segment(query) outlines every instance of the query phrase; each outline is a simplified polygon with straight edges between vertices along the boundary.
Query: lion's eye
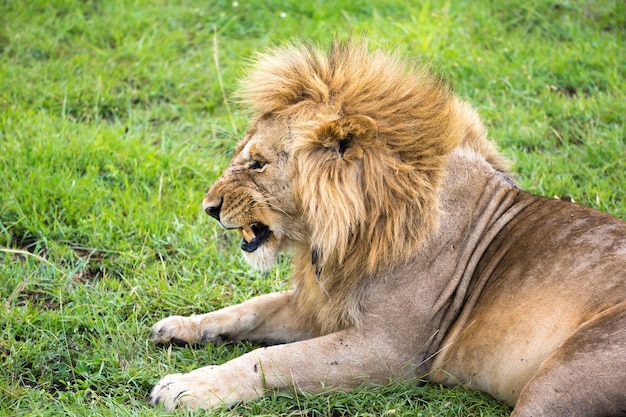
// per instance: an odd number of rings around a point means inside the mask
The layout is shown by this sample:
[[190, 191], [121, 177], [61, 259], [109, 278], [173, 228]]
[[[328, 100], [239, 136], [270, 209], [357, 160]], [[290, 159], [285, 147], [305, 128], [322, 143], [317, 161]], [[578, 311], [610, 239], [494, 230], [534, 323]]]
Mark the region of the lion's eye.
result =
[[249, 169], [255, 170], [259, 170], [263, 169], [266, 165], [266, 163], [261, 161], [251, 161], [249, 165], [248, 166]]

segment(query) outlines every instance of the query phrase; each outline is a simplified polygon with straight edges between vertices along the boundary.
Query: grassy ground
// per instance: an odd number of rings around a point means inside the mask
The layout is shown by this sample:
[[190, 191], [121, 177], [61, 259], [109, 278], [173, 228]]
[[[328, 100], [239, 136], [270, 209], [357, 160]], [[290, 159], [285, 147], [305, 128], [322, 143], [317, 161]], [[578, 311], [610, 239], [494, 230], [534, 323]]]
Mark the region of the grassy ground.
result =
[[[254, 51], [297, 35], [324, 42], [333, 34], [368, 33], [374, 45], [421, 56], [454, 83], [458, 92], [478, 107], [494, 138], [515, 162], [522, 186], [538, 194], [572, 196], [575, 200], [626, 218], [625, 186], [626, 104], [625, 7], [623, 1], [407, 1], [221, 1], [34, 0], [15, 2], [3, 0], [0, 9], [0, 415], [82, 416], [95, 415], [141, 416], [167, 413], [149, 408], [144, 401], [152, 385], [165, 373], [187, 371], [203, 364], [223, 362], [253, 348], [249, 345], [179, 349], [156, 348], [145, 341], [151, 324], [166, 315], [211, 311], [257, 294], [286, 287], [287, 262], [269, 274], [252, 273], [238, 255], [236, 235], [224, 233], [200, 211], [200, 201], [207, 186], [220, 174], [247, 119], [235, 102], [226, 107], [223, 97], [231, 97], [249, 56]], [[219, 412], [225, 415], [344, 415], [505, 416], [510, 410], [487, 396], [460, 388], [402, 386], [369, 388], [353, 394], [277, 396]]]

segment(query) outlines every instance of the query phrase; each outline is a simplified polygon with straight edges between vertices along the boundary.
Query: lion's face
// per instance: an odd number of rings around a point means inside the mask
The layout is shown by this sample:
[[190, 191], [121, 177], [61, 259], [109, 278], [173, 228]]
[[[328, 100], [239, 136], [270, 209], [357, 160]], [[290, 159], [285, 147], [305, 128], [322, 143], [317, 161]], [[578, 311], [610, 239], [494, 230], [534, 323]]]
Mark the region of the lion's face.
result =
[[248, 263], [256, 269], [267, 270], [273, 266], [279, 253], [303, 238], [304, 232], [299, 212], [295, 204], [289, 178], [289, 155], [290, 135], [286, 120], [280, 117], [264, 117], [253, 123], [247, 133], [237, 146], [233, 159], [222, 175], [209, 190], [203, 201], [203, 208], [208, 214], [217, 219], [225, 229], [237, 229], [242, 238], [241, 248]]

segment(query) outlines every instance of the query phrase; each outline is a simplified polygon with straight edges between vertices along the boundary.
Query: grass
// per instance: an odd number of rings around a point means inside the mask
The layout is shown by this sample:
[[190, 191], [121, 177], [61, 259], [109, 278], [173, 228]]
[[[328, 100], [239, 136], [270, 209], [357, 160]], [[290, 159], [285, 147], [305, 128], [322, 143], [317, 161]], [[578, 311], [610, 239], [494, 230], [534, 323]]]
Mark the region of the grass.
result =
[[[252, 52], [296, 36], [326, 42], [332, 34], [368, 34], [374, 45], [420, 56], [453, 83], [458, 93], [475, 105], [504, 152], [514, 160], [521, 185], [535, 194], [566, 196], [626, 219], [625, 187], [626, 111], [625, 5], [620, 1], [426, 1], [314, 1], [125, 1], [31, 0], [23, 2], [0, 2], [0, 415], [137, 416], [168, 415], [144, 403], [151, 386], [164, 374], [191, 370], [200, 364], [221, 363], [255, 347], [246, 344], [188, 349], [154, 347], [146, 342], [150, 324], [167, 315], [209, 311], [287, 286], [288, 262], [283, 262], [270, 275], [250, 271], [238, 254], [236, 236], [223, 232], [200, 211], [203, 193], [227, 163], [247, 117], [235, 101], [227, 104]], [[511, 411], [495, 400], [467, 389], [407, 385], [370, 387], [351, 394], [276, 396], [216, 413], [224, 415], [292, 415], [323, 416], [351, 415], [504, 416]]]

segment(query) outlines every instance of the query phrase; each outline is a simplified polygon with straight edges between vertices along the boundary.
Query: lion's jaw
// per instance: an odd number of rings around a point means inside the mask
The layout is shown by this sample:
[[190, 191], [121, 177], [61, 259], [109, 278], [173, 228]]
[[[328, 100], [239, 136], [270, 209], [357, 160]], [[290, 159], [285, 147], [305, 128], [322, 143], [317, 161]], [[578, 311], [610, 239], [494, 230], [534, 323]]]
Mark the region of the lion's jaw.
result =
[[267, 270], [274, 266], [279, 253], [291, 246], [304, 235], [298, 212], [295, 205], [288, 179], [288, 153], [285, 147], [288, 138], [286, 124], [279, 119], [267, 120], [261, 119], [251, 125], [250, 129], [238, 145], [232, 160], [219, 179], [211, 186], [202, 203], [206, 213], [217, 219], [225, 229], [238, 231], [242, 237], [241, 248], [247, 263], [256, 269]]
[[[210, 211], [214, 210], [216, 200], [211, 199], [211, 192], [203, 199], [203, 207], [207, 213], [216, 218], [225, 229], [230, 230], [237, 230], [241, 236], [241, 249], [245, 259], [249, 265], [258, 270], [269, 270], [275, 263], [282, 244], [283, 236], [278, 230], [272, 230], [273, 225], [264, 223], [256, 217], [251, 217], [241, 212], [223, 215], [219, 214], [216, 216]], [[249, 202], [257, 201], [251, 198]], [[230, 206], [226, 206], [228, 212]]]

